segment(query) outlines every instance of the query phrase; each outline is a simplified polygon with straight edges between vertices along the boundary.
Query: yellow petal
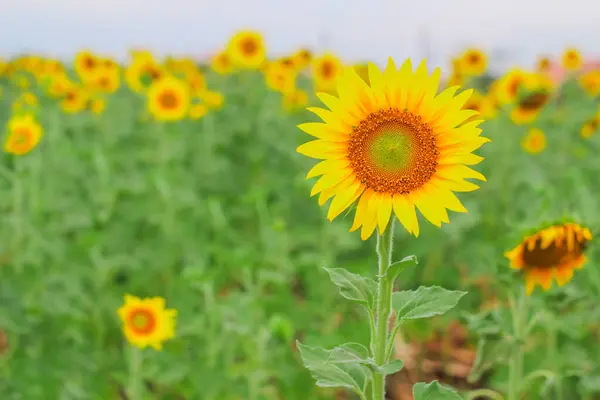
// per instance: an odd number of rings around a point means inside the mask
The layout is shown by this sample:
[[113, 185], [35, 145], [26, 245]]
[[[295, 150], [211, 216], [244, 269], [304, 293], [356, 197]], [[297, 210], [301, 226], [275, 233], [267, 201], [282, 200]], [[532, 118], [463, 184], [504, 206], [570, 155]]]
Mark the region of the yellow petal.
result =
[[366, 189], [361, 196], [358, 202], [355, 215], [354, 222], [350, 229], [350, 233], [356, 230], [364, 224], [364, 218], [367, 214], [368, 207], [370, 200], [374, 193], [371, 189]]
[[331, 221], [339, 215], [343, 211], [349, 207], [358, 197], [364, 190], [364, 186], [358, 181], [356, 181], [348, 187], [343, 190], [336, 195], [330, 205], [328, 213], [327, 218]]
[[398, 194], [393, 196], [393, 210], [398, 219], [409, 233], [414, 234], [415, 238], [419, 236], [419, 227], [415, 209], [414, 204], [410, 201], [408, 196]]
[[310, 196], [314, 196], [323, 190], [331, 187], [339, 183], [343, 180], [354, 173], [352, 170], [348, 168], [345, 169], [333, 171], [320, 177], [315, 184], [312, 189]]
[[310, 169], [307, 174], [306, 179], [307, 179], [322, 175], [330, 171], [345, 169], [350, 163], [348, 159], [328, 159], [318, 163]]
[[418, 192], [414, 194], [414, 200], [417, 208], [425, 218], [431, 222], [434, 226], [441, 227], [442, 222], [449, 223], [447, 212], [444, 206], [440, 204], [430, 191], [429, 187], [421, 187]]
[[348, 134], [343, 132], [337, 132], [331, 129], [331, 127], [324, 123], [320, 122], [312, 122], [308, 123], [303, 123], [296, 126], [306, 133], [312, 136], [320, 139], [324, 139], [328, 141], [337, 142], [343, 142], [348, 140]]
[[344, 143], [336, 143], [322, 140], [322, 139], [315, 140], [305, 143], [299, 146], [296, 150], [299, 153], [312, 158], [321, 159], [341, 159], [345, 157], [347, 153], [347, 145]]
[[379, 203], [377, 207], [377, 212], [378, 226], [380, 234], [383, 234], [389, 222], [392, 211], [392, 196], [387, 194], [382, 194], [379, 198]]

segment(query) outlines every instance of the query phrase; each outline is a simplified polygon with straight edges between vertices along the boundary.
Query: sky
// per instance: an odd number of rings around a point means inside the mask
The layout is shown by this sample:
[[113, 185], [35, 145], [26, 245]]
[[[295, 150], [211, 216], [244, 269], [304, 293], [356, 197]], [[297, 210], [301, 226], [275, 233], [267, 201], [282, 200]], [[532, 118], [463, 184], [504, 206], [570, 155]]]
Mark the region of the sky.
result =
[[416, 0], [412, 2], [404, 0], [90, 0], [0, 0], [0, 56], [8, 56], [21, 52], [35, 52], [67, 59], [83, 48], [124, 59], [129, 48], [148, 48], [159, 54], [179, 54], [202, 58], [215, 52], [226, 43], [231, 34], [240, 29], [253, 29], [263, 32], [270, 54], [283, 55], [303, 45], [316, 52], [333, 51], [346, 62], [369, 61], [384, 64], [388, 56], [398, 59], [427, 57], [429, 65], [447, 65], [450, 56], [469, 46], [476, 46], [490, 52], [493, 64], [502, 68], [512, 65], [531, 66], [538, 54], [558, 55], [566, 46], [577, 46], [585, 55], [596, 59], [600, 58], [600, 2], [592, 0]]

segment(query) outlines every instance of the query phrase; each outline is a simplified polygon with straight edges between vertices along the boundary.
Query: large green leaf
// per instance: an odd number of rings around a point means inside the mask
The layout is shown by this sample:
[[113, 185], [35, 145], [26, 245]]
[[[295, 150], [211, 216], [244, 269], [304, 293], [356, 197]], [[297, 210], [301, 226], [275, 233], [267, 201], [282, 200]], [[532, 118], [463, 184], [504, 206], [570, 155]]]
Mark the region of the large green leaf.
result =
[[410, 291], [400, 291], [393, 294], [392, 301], [393, 307], [397, 314], [399, 320], [426, 318], [444, 313], [455, 307], [458, 301], [468, 292], [447, 290], [441, 287], [435, 286], [430, 287], [420, 287], [416, 290]]
[[344, 269], [340, 268], [325, 268], [334, 284], [338, 287], [341, 295], [348, 299], [365, 305], [373, 309], [377, 287], [377, 283], [371, 279], [362, 276], [357, 274], [351, 273]]
[[457, 392], [452, 389], [440, 385], [437, 381], [434, 381], [428, 384], [424, 383], [418, 383], [413, 386], [413, 394], [414, 400], [462, 400], [462, 398]]

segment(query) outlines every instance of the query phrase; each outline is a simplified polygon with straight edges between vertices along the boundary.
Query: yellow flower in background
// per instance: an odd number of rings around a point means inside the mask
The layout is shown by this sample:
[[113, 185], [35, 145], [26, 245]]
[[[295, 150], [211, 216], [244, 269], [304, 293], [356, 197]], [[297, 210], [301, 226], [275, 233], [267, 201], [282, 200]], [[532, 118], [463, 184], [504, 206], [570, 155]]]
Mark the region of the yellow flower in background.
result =
[[495, 92], [500, 103], [503, 104], [512, 104], [516, 102], [519, 96], [519, 93], [528, 80], [528, 73], [522, 70], [514, 68], [508, 71], [497, 83], [496, 90]]
[[90, 111], [93, 113], [98, 115], [103, 113], [106, 107], [106, 102], [102, 99], [94, 99], [89, 102]]
[[29, 152], [39, 144], [44, 130], [31, 114], [26, 115], [18, 116], [13, 116], [8, 123], [8, 133], [5, 140], [4, 148], [5, 152], [17, 155], [23, 155]]
[[83, 80], [87, 80], [88, 77], [94, 74], [96, 70], [100, 65], [99, 58], [89, 51], [85, 50], [78, 53], [75, 58], [74, 64], [75, 70], [79, 77]]
[[202, 118], [208, 114], [209, 110], [208, 106], [205, 104], [194, 104], [189, 107], [188, 117], [192, 120], [198, 120]]
[[597, 132], [600, 126], [600, 114], [585, 122], [581, 128], [580, 133], [581, 137], [585, 139], [588, 139]]
[[559, 286], [563, 286], [572, 279], [574, 270], [582, 268], [587, 261], [584, 252], [588, 244], [592, 239], [592, 235], [589, 229], [575, 223], [565, 223], [551, 226], [540, 230], [530, 236], [526, 236], [520, 244], [510, 251], [506, 252], [505, 256], [509, 259], [511, 268], [523, 271], [526, 284], [526, 291], [529, 296], [538, 284], [546, 291], [550, 289], [554, 278]]
[[291, 92], [295, 89], [296, 83], [296, 72], [293, 70], [285, 67], [278, 63], [272, 63], [266, 68], [265, 75], [265, 82], [270, 89], [283, 93]]
[[537, 154], [543, 151], [546, 147], [546, 137], [543, 131], [537, 128], [530, 128], [521, 143], [524, 150], [531, 154]]
[[134, 91], [138, 93], [143, 93], [154, 83], [160, 80], [167, 75], [166, 71], [162, 67], [151, 60], [144, 58], [135, 61], [126, 68], [125, 73], [125, 79], [129, 87]]
[[289, 112], [293, 112], [303, 108], [307, 106], [308, 100], [308, 95], [305, 91], [298, 89], [294, 90], [286, 93], [284, 93], [283, 99], [283, 106], [285, 110]]
[[520, 100], [518, 102], [516, 106], [512, 111], [510, 117], [515, 124], [520, 125], [528, 124], [534, 122], [543, 108], [549, 101], [550, 97], [550, 93], [543, 91], [539, 91], [526, 95]]
[[361, 239], [366, 240], [378, 226], [381, 235], [386, 228], [393, 212], [408, 232], [418, 237], [419, 227], [415, 206], [427, 220], [438, 227], [449, 222], [447, 209], [457, 212], [467, 212], [453, 192], [466, 192], [475, 190], [479, 187], [465, 179], [473, 178], [485, 181], [485, 176], [467, 166], [478, 164], [483, 158], [471, 153], [490, 140], [481, 136], [480, 121], [464, 122], [475, 115], [475, 111], [461, 109], [473, 92], [468, 90], [456, 95], [457, 87], [450, 88], [437, 95], [440, 78], [440, 68], [429, 75], [424, 60], [414, 72], [410, 58], [397, 70], [391, 57], [383, 74], [374, 64], [369, 64], [369, 86], [350, 68], [345, 68], [336, 81], [340, 98], [324, 93], [316, 94], [329, 110], [312, 107], [307, 109], [323, 119], [323, 123], [304, 123], [297, 127], [318, 139], [299, 146], [297, 151], [306, 156], [322, 160], [308, 172], [307, 178], [321, 176], [312, 189], [311, 196], [319, 194], [319, 205], [323, 205], [332, 198], [327, 217], [332, 220], [357, 201], [356, 213], [351, 231], [361, 228]]
[[211, 91], [207, 90], [202, 93], [198, 96], [204, 103], [209, 109], [216, 110], [221, 109], [224, 103], [224, 97], [222, 93], [215, 91]]
[[459, 60], [459, 71], [463, 74], [471, 76], [477, 76], [481, 75], [486, 71], [488, 63], [487, 55], [479, 49], [467, 49], [462, 55]]
[[197, 70], [187, 75], [186, 80], [190, 91], [190, 95], [195, 96], [201, 94], [207, 90], [206, 78], [201, 72]]
[[242, 68], [253, 69], [258, 69], [266, 59], [266, 51], [264, 41], [262, 35], [255, 31], [241, 31], [235, 35], [230, 41], [227, 47], [227, 52], [231, 59], [234, 66]]
[[174, 121], [182, 119], [187, 115], [190, 103], [190, 95], [188, 86], [182, 81], [176, 78], [170, 76], [162, 79], [152, 84], [148, 90], [147, 96], [148, 104], [148, 109], [154, 118], [161, 121]]
[[315, 85], [317, 91], [330, 92], [335, 90], [336, 81], [343, 68], [341, 61], [332, 54], [325, 54], [317, 58], [313, 59], [312, 66], [312, 73]]
[[300, 49], [292, 55], [293, 59], [294, 59], [294, 63], [298, 69], [303, 69], [307, 67], [311, 64], [313, 57], [312, 53], [310, 50], [306, 49]]
[[62, 110], [66, 113], [72, 114], [80, 112], [86, 109], [88, 104], [89, 96], [87, 92], [83, 88], [73, 85], [66, 90], [64, 96], [61, 102], [61, 106]]
[[583, 63], [583, 59], [580, 53], [577, 49], [573, 48], [569, 48], [564, 51], [561, 59], [562, 61], [562, 65], [565, 69], [570, 70], [576, 70], [580, 68]]
[[487, 120], [490, 120], [496, 117], [498, 113], [498, 105], [496, 100], [493, 94], [489, 94], [484, 96], [480, 103], [479, 107], [479, 111], [481, 115], [481, 117]]
[[579, 78], [579, 84], [590, 96], [594, 97], [600, 95], [600, 69], [595, 69], [582, 74]]
[[165, 299], [158, 297], [141, 299], [131, 295], [126, 294], [124, 297], [124, 305], [117, 312], [123, 324], [123, 331], [125, 336], [129, 343], [142, 349], [150, 346], [157, 350], [161, 350], [164, 342], [175, 337], [175, 330], [177, 311], [173, 309], [169, 309], [165, 308]]
[[551, 66], [551, 62], [549, 58], [544, 56], [543, 57], [539, 57], [536, 64], [536, 70], [543, 73], [548, 72]]
[[220, 74], [228, 74], [232, 72], [233, 68], [232, 62], [228, 53], [224, 51], [222, 51], [213, 56], [211, 60], [211, 68], [216, 72]]
[[101, 67], [93, 77], [91, 77], [88, 83], [91, 89], [104, 93], [111, 94], [115, 93], [120, 87], [121, 83], [121, 76], [119, 70], [108, 67]]

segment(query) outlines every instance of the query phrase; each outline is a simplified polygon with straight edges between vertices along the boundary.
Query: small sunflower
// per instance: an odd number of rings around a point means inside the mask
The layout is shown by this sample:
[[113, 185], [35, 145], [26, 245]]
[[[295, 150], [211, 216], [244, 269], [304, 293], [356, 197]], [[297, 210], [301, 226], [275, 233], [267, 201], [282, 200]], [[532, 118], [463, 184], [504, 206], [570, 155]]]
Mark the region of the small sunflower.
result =
[[546, 137], [543, 131], [537, 128], [530, 128], [521, 143], [524, 150], [531, 154], [537, 154], [542, 152], [546, 147]]
[[583, 59], [580, 52], [574, 48], [569, 48], [564, 51], [562, 58], [562, 64], [565, 69], [570, 70], [576, 70], [580, 68], [583, 63]]
[[106, 107], [106, 103], [104, 99], [92, 99], [89, 103], [89, 107], [91, 112], [97, 115], [102, 114], [104, 111]]
[[194, 120], [198, 120], [202, 118], [207, 115], [209, 111], [209, 107], [205, 104], [194, 104], [190, 106], [188, 114], [189, 119]]
[[232, 72], [233, 68], [232, 62], [228, 53], [223, 51], [216, 54], [211, 60], [211, 68], [216, 72], [220, 74], [227, 74]]
[[158, 297], [142, 299], [126, 294], [124, 298], [125, 303], [117, 312], [123, 324], [123, 331], [125, 336], [129, 343], [142, 349], [146, 347], [150, 346], [157, 350], [161, 350], [164, 342], [175, 336], [175, 322], [177, 314], [177, 310], [165, 308], [165, 299]]
[[313, 77], [317, 91], [328, 92], [335, 90], [336, 81], [343, 68], [341, 61], [332, 54], [325, 54], [320, 57], [313, 59], [312, 65]]
[[167, 74], [163, 67], [156, 63], [151, 59], [142, 58], [136, 60], [125, 69], [125, 79], [129, 87], [134, 91], [138, 93], [144, 93], [149, 87], [149, 86], [165, 77]]
[[539, 57], [536, 64], [536, 70], [543, 73], [548, 72], [551, 66], [551, 62], [549, 58], [544, 56], [543, 57]]
[[218, 110], [222, 108], [225, 100], [224, 96], [221, 92], [215, 91], [206, 90], [198, 96], [203, 102], [210, 110]]
[[119, 70], [117, 69], [102, 67], [94, 77], [89, 80], [90, 89], [94, 90], [109, 94], [115, 93], [119, 88], [121, 84], [121, 78]]
[[73, 114], [78, 113], [82, 111], [86, 108], [88, 104], [89, 96], [87, 92], [83, 88], [73, 85], [65, 90], [64, 96], [61, 103], [61, 107], [64, 112], [69, 114]]
[[524, 85], [526, 84], [529, 79], [528, 73], [522, 70], [514, 68], [510, 70], [497, 82], [496, 91], [497, 98], [501, 104], [512, 104], [516, 102], [519, 97], [519, 93]]
[[481, 75], [486, 71], [488, 62], [487, 55], [479, 49], [467, 49], [460, 58], [460, 65], [459, 70], [464, 74], [471, 76], [477, 76]]
[[241, 68], [255, 69], [259, 68], [266, 58], [266, 51], [264, 41], [262, 36], [260, 33], [253, 31], [243, 31], [236, 34], [230, 41], [227, 47], [227, 51], [234, 65]]
[[456, 95], [458, 87], [452, 87], [437, 94], [440, 77], [439, 67], [430, 77], [424, 60], [414, 72], [410, 58], [397, 70], [391, 57], [383, 74], [374, 64], [369, 64], [369, 87], [351, 67], [344, 69], [338, 78], [337, 87], [339, 98], [319, 92], [318, 97], [329, 109], [307, 108], [322, 119], [324, 123], [304, 123], [297, 127], [318, 139], [299, 146], [297, 152], [321, 161], [308, 172], [307, 178], [321, 176], [312, 189], [311, 195], [319, 194], [319, 205], [332, 198], [327, 217], [332, 220], [357, 201], [357, 207], [351, 232], [361, 227], [361, 239], [366, 240], [378, 226], [381, 235], [386, 229], [393, 211], [407, 231], [418, 237], [419, 227], [415, 206], [427, 220], [438, 227], [449, 222], [447, 211], [467, 212], [453, 192], [474, 191], [479, 187], [465, 179], [473, 178], [485, 181], [485, 176], [467, 166], [478, 164], [483, 158], [471, 153], [490, 140], [481, 136], [480, 121], [464, 122], [475, 115], [476, 111], [461, 109], [473, 92], [468, 90]]
[[15, 116], [10, 119], [8, 123], [8, 133], [5, 141], [4, 148], [5, 152], [17, 155], [23, 155], [29, 152], [39, 144], [44, 130], [31, 114], [21, 116]]
[[600, 69], [595, 69], [584, 73], [579, 77], [579, 83], [586, 93], [593, 97], [600, 95]]
[[74, 66], [77, 74], [83, 80], [87, 80], [88, 77], [94, 74], [96, 70], [100, 65], [99, 59], [91, 52], [86, 50], [78, 53], [75, 58]]
[[478, 113], [470, 119], [478, 119], [482, 113], [481, 112], [482, 105], [485, 98], [480, 92], [474, 90], [471, 96], [468, 101], [464, 104], [463, 109], [473, 110]]
[[536, 120], [537, 117], [543, 108], [549, 101], [550, 97], [550, 93], [543, 90], [542, 90], [525, 95], [519, 100], [517, 105], [512, 111], [510, 117], [513, 122], [518, 125], [528, 124]]
[[308, 102], [308, 95], [305, 91], [298, 89], [293, 90], [295, 91], [288, 92], [284, 94], [283, 99], [283, 106], [286, 111], [290, 112], [294, 112], [305, 107]]
[[310, 50], [306, 49], [299, 49], [292, 57], [294, 58], [294, 62], [298, 69], [302, 69], [305, 68], [310, 65], [311, 62], [313, 58], [312, 52]]
[[592, 118], [584, 123], [581, 128], [580, 133], [581, 137], [585, 139], [588, 139], [597, 132], [600, 127], [600, 112], [599, 112]]
[[285, 67], [278, 63], [270, 63], [264, 74], [267, 87], [275, 91], [283, 93], [287, 93], [295, 90], [296, 84], [296, 73], [295, 71]]
[[510, 267], [523, 271], [525, 278], [527, 295], [531, 294], [538, 284], [546, 291], [551, 289], [553, 277], [561, 287], [572, 279], [574, 269], [581, 269], [587, 260], [584, 253], [588, 244], [592, 239], [592, 235], [589, 229], [575, 223], [564, 223], [555, 225], [539, 230], [533, 234], [525, 237], [521, 243], [513, 249], [504, 254], [510, 261]]
[[148, 109], [155, 119], [163, 121], [175, 121], [184, 118], [187, 114], [190, 103], [190, 95], [188, 86], [179, 79], [172, 77], [166, 77], [152, 84], [148, 90], [147, 96], [148, 102]]

